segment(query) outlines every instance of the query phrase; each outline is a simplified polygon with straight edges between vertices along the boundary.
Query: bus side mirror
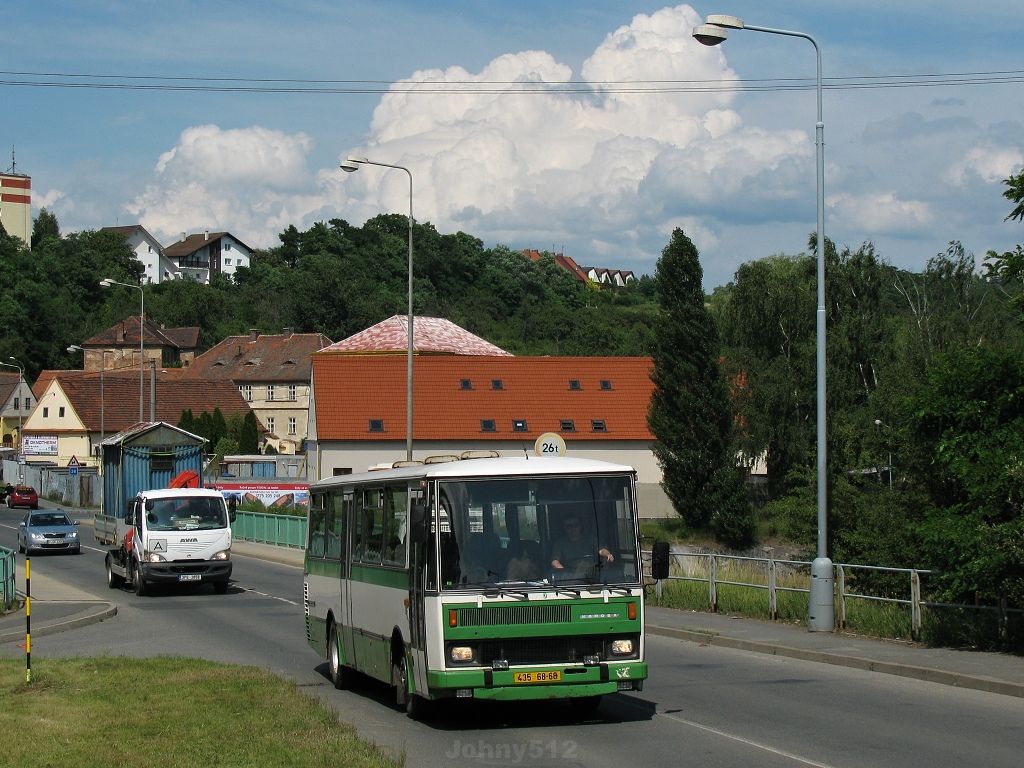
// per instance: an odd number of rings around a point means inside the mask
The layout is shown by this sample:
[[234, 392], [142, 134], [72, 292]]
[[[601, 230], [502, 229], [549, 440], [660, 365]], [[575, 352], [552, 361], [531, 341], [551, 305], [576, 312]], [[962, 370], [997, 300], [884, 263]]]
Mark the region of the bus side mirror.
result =
[[233, 495], [228, 497], [227, 504], [229, 516], [229, 521], [233, 523], [236, 519], [237, 509], [237, 498]]
[[652, 546], [651, 571], [652, 578], [656, 580], [663, 580], [668, 578], [669, 574], [670, 550], [669, 542], [657, 541]]

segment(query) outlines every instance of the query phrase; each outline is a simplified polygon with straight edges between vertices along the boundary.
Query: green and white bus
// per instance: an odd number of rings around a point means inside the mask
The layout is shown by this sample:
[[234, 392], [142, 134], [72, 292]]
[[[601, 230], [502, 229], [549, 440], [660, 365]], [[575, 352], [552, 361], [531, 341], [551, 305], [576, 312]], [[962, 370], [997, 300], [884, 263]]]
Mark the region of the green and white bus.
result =
[[631, 467], [584, 459], [560, 457], [468, 458], [327, 478], [311, 485], [304, 586], [307, 642], [328, 660], [332, 681], [338, 689], [348, 686], [353, 669], [396, 687], [396, 704], [416, 717], [429, 700], [458, 698], [508, 701], [565, 698], [584, 711], [596, 707], [604, 694], [641, 689], [645, 679], [643, 586], [638, 541], [635, 472]]

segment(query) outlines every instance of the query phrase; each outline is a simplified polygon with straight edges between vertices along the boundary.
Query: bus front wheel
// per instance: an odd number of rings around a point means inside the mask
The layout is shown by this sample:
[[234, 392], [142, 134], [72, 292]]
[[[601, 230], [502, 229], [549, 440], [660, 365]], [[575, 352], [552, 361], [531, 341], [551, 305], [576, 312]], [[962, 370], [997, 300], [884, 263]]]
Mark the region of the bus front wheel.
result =
[[328, 648], [329, 672], [331, 680], [335, 688], [339, 690], [344, 690], [350, 686], [350, 672], [340, 661], [339, 641], [336, 624], [331, 621], [328, 637]]

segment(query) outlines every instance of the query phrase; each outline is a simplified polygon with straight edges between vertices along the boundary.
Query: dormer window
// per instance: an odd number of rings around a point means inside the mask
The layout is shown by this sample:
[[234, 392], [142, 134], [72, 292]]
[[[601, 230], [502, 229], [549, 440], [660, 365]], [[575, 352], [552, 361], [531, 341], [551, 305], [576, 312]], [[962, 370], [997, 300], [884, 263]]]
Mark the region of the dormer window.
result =
[[472, 390], [473, 388], [471, 379], [464, 378], [460, 380], [460, 390], [466, 391], [468, 390]]
[[504, 389], [503, 380], [499, 379], [492, 379], [491, 386], [492, 390], [499, 391]]
[[481, 432], [485, 432], [492, 433], [496, 432], [496, 424], [495, 420], [491, 419], [482, 419], [480, 422], [481, 428]]
[[575, 427], [574, 420], [568, 419], [561, 419], [560, 422], [560, 431], [565, 432], [575, 432]]
[[602, 433], [607, 432], [607, 427], [605, 419], [594, 419], [591, 421], [592, 431], [594, 432], [598, 432]]
[[600, 380], [600, 389], [603, 391], [612, 391], [612, 382], [609, 380]]
[[524, 419], [517, 419], [513, 421], [513, 432], [527, 432], [528, 428], [527, 421]]
[[371, 433], [384, 433], [384, 423], [383, 419], [370, 419], [368, 423], [368, 431]]
[[582, 390], [582, 385], [580, 380], [576, 379], [571, 379], [569, 382], [569, 390], [574, 391], [578, 391]]

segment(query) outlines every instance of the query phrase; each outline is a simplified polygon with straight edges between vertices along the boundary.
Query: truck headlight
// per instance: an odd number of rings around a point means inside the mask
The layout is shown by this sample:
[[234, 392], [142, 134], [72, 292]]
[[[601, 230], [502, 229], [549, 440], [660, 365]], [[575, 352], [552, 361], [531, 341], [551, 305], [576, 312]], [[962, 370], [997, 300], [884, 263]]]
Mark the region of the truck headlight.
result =
[[634, 651], [634, 643], [632, 639], [620, 639], [616, 640], [613, 640], [610, 647], [610, 654], [617, 656], [623, 656], [632, 655]]
[[154, 552], [146, 553], [145, 560], [149, 562], [166, 562], [166, 558], [159, 554]]
[[225, 561], [230, 559], [230, 550], [222, 550], [215, 553], [211, 559], [219, 561]]
[[474, 659], [474, 655], [473, 648], [469, 646], [452, 646], [450, 650], [450, 658], [453, 663], [461, 663], [459, 664], [471, 663]]

